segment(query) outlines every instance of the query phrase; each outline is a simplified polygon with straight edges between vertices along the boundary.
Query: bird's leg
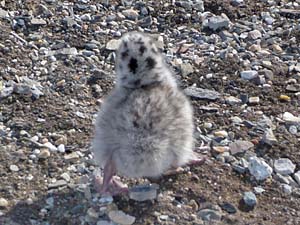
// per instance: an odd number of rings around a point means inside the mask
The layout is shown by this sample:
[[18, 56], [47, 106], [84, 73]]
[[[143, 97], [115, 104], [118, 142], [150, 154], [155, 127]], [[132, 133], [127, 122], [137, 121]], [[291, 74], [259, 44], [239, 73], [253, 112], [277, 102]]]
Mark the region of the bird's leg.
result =
[[106, 163], [104, 168], [103, 175], [103, 182], [101, 186], [100, 182], [101, 184], [101, 180], [98, 178], [96, 178], [96, 183], [97, 191], [99, 191], [101, 195], [106, 194], [115, 195], [123, 193], [126, 193], [128, 190], [127, 186], [120, 181], [114, 176], [116, 173], [116, 167], [114, 161], [111, 159], [109, 159]]

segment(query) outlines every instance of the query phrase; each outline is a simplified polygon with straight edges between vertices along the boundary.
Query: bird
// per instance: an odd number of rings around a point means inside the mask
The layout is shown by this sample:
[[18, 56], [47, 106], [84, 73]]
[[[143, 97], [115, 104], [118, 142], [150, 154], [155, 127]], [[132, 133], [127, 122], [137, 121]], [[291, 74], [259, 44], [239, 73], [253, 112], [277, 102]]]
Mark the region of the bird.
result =
[[95, 161], [103, 170], [103, 182], [100, 189], [100, 193], [119, 194], [127, 189], [119, 180], [115, 179], [115, 174], [131, 178], [157, 178], [163, 175], [168, 170], [182, 166], [190, 162], [197, 162], [203, 160], [194, 155], [194, 139], [193, 108], [188, 98], [178, 86], [173, 72], [165, 62], [163, 55], [155, 44], [155, 41], [151, 35], [145, 33], [133, 31], [125, 34], [121, 37], [119, 47], [116, 52], [115, 66], [116, 78], [115, 86], [102, 103], [95, 122], [95, 132], [92, 142], [92, 149]]

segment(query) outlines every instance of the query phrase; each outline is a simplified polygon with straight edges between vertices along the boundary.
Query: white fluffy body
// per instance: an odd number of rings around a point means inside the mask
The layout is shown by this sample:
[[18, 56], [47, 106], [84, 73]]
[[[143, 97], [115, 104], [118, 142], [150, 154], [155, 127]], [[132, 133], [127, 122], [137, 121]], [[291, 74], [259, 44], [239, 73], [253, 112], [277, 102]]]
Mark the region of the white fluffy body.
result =
[[180, 166], [193, 159], [193, 115], [192, 108], [187, 98], [177, 86], [171, 71], [164, 62], [162, 54], [158, 50], [150, 36], [136, 32], [131, 32], [126, 34], [122, 37], [120, 46], [117, 52], [116, 66], [117, 82], [115, 87], [111, 92], [102, 105], [98, 114], [95, 129], [95, 134], [92, 145], [93, 150], [96, 162], [103, 168], [108, 160], [112, 160], [116, 167], [118, 174], [130, 177], [157, 177], [161, 175], [170, 168]]

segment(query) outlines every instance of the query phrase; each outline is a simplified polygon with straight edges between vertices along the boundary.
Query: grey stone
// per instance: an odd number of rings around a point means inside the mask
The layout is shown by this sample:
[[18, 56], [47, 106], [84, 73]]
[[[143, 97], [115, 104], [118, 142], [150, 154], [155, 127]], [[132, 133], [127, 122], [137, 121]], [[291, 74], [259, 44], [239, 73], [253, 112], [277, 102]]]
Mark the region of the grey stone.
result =
[[254, 147], [254, 144], [249, 141], [238, 140], [234, 142], [229, 144], [229, 146], [231, 154], [235, 155], [236, 154], [244, 152], [248, 150], [253, 147]]
[[191, 97], [198, 99], [202, 99], [215, 100], [219, 98], [220, 97], [220, 93], [219, 92], [207, 89], [198, 88], [193, 86], [191, 86], [184, 89], [185, 94]]
[[287, 184], [283, 184], [282, 187], [284, 193], [288, 195], [290, 195], [292, 192], [292, 187], [291, 186]]
[[204, 209], [200, 210], [197, 214], [202, 220], [207, 221], [220, 221], [222, 217], [222, 213], [216, 210], [210, 209]]
[[286, 122], [294, 124], [300, 124], [300, 117], [297, 117], [292, 114], [288, 112], [285, 112], [283, 115], [283, 120]]
[[180, 65], [181, 72], [183, 77], [184, 77], [194, 72], [194, 70], [193, 66], [189, 63], [184, 63]]
[[125, 225], [130, 225], [134, 223], [135, 221], [135, 217], [129, 215], [124, 213], [123, 211], [117, 210], [113, 210], [108, 213], [109, 218], [114, 222], [118, 224]]
[[277, 143], [277, 140], [271, 128], [267, 129], [266, 129], [262, 138], [262, 142], [272, 146], [273, 144]]
[[139, 14], [136, 10], [132, 9], [126, 9], [128, 10], [123, 10], [122, 13], [126, 18], [132, 20], [136, 20], [138, 18]]
[[233, 105], [240, 104], [242, 101], [240, 99], [233, 96], [227, 96], [229, 97], [225, 97], [226, 104], [227, 103], [231, 105]]
[[57, 188], [60, 187], [67, 185], [67, 182], [64, 180], [57, 180], [57, 181], [48, 185], [48, 188], [51, 189]]
[[245, 192], [243, 196], [243, 200], [246, 205], [250, 207], [254, 207], [257, 203], [257, 199], [254, 193], [252, 192]]
[[299, 92], [300, 90], [300, 84], [289, 84], [286, 86], [286, 90], [293, 92]]
[[4, 19], [4, 18], [8, 17], [8, 12], [7, 11], [2, 9], [1, 7], [0, 10], [0, 18]]
[[293, 176], [296, 181], [300, 187], [300, 170], [296, 172]]
[[259, 187], [254, 187], [254, 192], [257, 194], [261, 194], [266, 191], [265, 190], [265, 189], [261, 187], [257, 186]]
[[248, 70], [240, 72], [241, 78], [245, 80], [249, 80], [253, 79], [258, 76], [258, 72], [254, 70]]
[[227, 19], [229, 18], [225, 18], [220, 16], [214, 16], [209, 18], [205, 20], [204, 19], [203, 26], [206, 27], [207, 27], [213, 30], [214, 31], [225, 28], [228, 28], [229, 26], [229, 22], [231, 22]]
[[251, 30], [248, 34], [248, 38], [252, 40], [260, 39], [262, 36], [261, 32], [258, 30], [253, 30], [252, 32]]
[[267, 164], [263, 158], [259, 158], [254, 156], [255, 157], [250, 157], [249, 161], [249, 165], [248, 168], [250, 172], [250, 174], [254, 176], [256, 180], [260, 181], [263, 180], [264, 180], [271, 176], [273, 169]]
[[296, 166], [290, 159], [286, 158], [281, 158], [274, 161], [274, 170], [278, 173], [282, 175], [289, 175], [293, 173], [296, 167]]
[[48, 24], [47, 23], [45, 20], [36, 18], [32, 18], [30, 22], [31, 22], [32, 25], [40, 26]]
[[144, 201], [149, 200], [156, 199], [157, 195], [157, 190], [159, 187], [159, 186], [155, 184], [149, 185], [142, 185], [136, 186], [130, 189], [129, 192], [129, 198], [138, 201]]
[[111, 39], [108, 43], [107, 42], [106, 49], [114, 51], [115, 50], [117, 50], [120, 44], [120, 40], [116, 40], [114, 39], [112, 41]]

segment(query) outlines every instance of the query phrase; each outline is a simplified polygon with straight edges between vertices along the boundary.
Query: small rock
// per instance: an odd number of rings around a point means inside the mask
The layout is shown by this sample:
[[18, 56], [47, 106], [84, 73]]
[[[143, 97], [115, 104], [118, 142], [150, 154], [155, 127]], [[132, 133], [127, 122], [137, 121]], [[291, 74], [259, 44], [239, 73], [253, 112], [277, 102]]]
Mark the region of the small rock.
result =
[[9, 167], [12, 172], [18, 172], [19, 171], [19, 167], [16, 165], [10, 165], [10, 167]]
[[288, 112], [285, 112], [283, 115], [283, 119], [285, 122], [294, 123], [298, 124], [299, 123], [300, 125], [300, 117], [297, 117], [292, 114]]
[[64, 180], [57, 180], [57, 181], [48, 185], [48, 188], [51, 189], [57, 188], [60, 187], [67, 185], [67, 182]]
[[261, 187], [254, 187], [254, 192], [257, 194], [261, 194], [266, 190]]
[[291, 99], [289, 96], [285, 95], [280, 95], [279, 98], [280, 100], [285, 101], [290, 101]]
[[64, 144], [60, 144], [57, 148], [57, 150], [61, 153], [65, 153], [65, 145]]
[[300, 170], [296, 172], [293, 176], [296, 181], [300, 187]]
[[91, 219], [93, 220], [98, 219], [99, 215], [99, 213], [93, 208], [89, 208], [87, 211], [87, 216]]
[[274, 170], [278, 173], [282, 175], [289, 175], [293, 173], [296, 167], [296, 165], [292, 163], [292, 161], [290, 159], [286, 158], [281, 158], [274, 161]]
[[2, 9], [1, 7], [0, 9], [0, 18], [4, 19], [9, 16], [8, 12], [7, 11]]
[[262, 142], [267, 144], [271, 146], [276, 143], [277, 143], [277, 140], [271, 128], [267, 129], [266, 129], [262, 138]]
[[183, 77], [185, 77], [190, 74], [194, 72], [194, 70], [193, 66], [189, 63], [185, 63], [180, 65], [181, 72]]
[[257, 203], [257, 199], [254, 193], [252, 192], [245, 192], [243, 196], [243, 200], [246, 205], [250, 207], [254, 207]]
[[248, 70], [240, 72], [241, 78], [245, 80], [251, 80], [258, 76], [258, 72], [254, 70]]
[[260, 100], [260, 98], [258, 97], [249, 97], [248, 103], [249, 102], [251, 104], [258, 104]]
[[247, 141], [238, 140], [230, 144], [229, 145], [230, 150], [231, 154], [235, 155], [236, 154], [247, 151], [248, 150], [253, 147], [254, 147], [254, 144], [252, 142], [248, 141]]
[[220, 221], [222, 217], [222, 216], [221, 212], [217, 211], [218, 210], [208, 209], [204, 209], [200, 210], [197, 214], [199, 218], [200, 217], [202, 220], [207, 221], [214, 221], [212, 220]]
[[290, 133], [295, 135], [296, 133], [297, 135], [298, 130], [296, 126], [292, 125], [288, 127], [290, 128], [288, 129]]
[[227, 103], [231, 105], [233, 105], [240, 104], [242, 101], [240, 99], [233, 96], [228, 96], [230, 97], [225, 97], [226, 104]]
[[144, 201], [149, 200], [156, 199], [157, 195], [157, 190], [159, 187], [159, 186], [155, 184], [151, 184], [149, 185], [142, 185], [136, 186], [130, 189], [129, 192], [129, 198], [138, 201]]
[[203, 22], [203, 26], [206, 27], [207, 27], [213, 30], [214, 31], [229, 27], [229, 22], [231, 22], [227, 19], [229, 18], [225, 18], [221, 16], [214, 16], [212, 17], [207, 19]]
[[258, 181], [264, 180], [269, 177], [270, 177], [273, 171], [273, 169], [265, 162], [263, 158], [258, 158], [254, 156], [249, 159], [249, 164], [248, 168], [250, 172], [250, 174], [254, 176]]
[[136, 10], [132, 9], [126, 9], [128, 10], [123, 10], [122, 13], [126, 18], [132, 20], [136, 20], [138, 18], [139, 14]]
[[40, 26], [48, 24], [47, 23], [45, 20], [36, 18], [32, 18], [30, 22], [31, 22], [32, 25]]
[[113, 51], [117, 50], [120, 44], [121, 40], [111, 40], [106, 44], [106, 48], [107, 50], [111, 50]]
[[9, 204], [9, 203], [6, 199], [2, 198], [0, 198], [0, 207], [2, 208], [6, 208]]
[[44, 148], [45, 149], [41, 149], [40, 153], [38, 154], [38, 158], [42, 159], [46, 159], [50, 157], [51, 154], [49, 150]]
[[287, 184], [283, 184], [282, 187], [284, 193], [288, 195], [290, 195], [292, 192], [292, 187], [291, 186]]
[[130, 225], [134, 223], [135, 221], [135, 217], [129, 215], [124, 213], [123, 211], [117, 210], [113, 210], [108, 213], [109, 218], [114, 222], [122, 225]]
[[214, 132], [214, 134], [216, 137], [220, 137], [224, 138], [228, 137], [228, 132], [224, 130], [222, 130]]
[[59, 176], [65, 180], [65, 181], [70, 182], [71, 178], [69, 174], [66, 172], [62, 174]]
[[299, 92], [300, 90], [300, 84], [290, 84], [286, 86], [286, 90], [288, 91], [295, 92]]
[[57, 151], [57, 147], [55, 146], [51, 143], [50, 142], [46, 142], [46, 143], [42, 145], [50, 150], [50, 151], [55, 152]]
[[64, 158], [66, 161], [73, 161], [78, 159], [79, 157], [79, 156], [76, 152], [72, 152], [72, 153], [65, 155]]
[[212, 90], [199, 88], [192, 86], [185, 88], [184, 90], [185, 94], [191, 97], [198, 99], [202, 99], [215, 100], [219, 98], [220, 97], [220, 93]]
[[225, 202], [219, 205], [224, 211], [225, 211], [231, 214], [233, 214], [237, 212], [236, 208], [231, 203]]
[[99, 221], [95, 224], [98, 225], [114, 225], [116, 224], [110, 221], [102, 220]]
[[104, 196], [100, 198], [99, 201], [100, 204], [110, 204], [114, 201], [113, 200], [112, 196]]
[[251, 30], [248, 34], [248, 38], [251, 40], [253, 40], [260, 39], [262, 36], [261, 32], [258, 30], [253, 30], [252, 32]]

